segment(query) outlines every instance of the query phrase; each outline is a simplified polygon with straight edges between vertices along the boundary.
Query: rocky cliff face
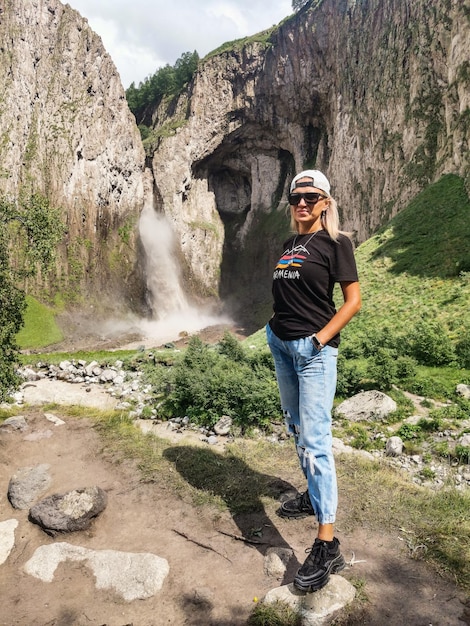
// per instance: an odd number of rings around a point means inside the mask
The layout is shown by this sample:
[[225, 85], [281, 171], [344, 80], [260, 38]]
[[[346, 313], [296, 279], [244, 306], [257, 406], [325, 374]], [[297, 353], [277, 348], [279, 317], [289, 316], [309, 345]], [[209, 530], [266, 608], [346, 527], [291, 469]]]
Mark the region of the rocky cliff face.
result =
[[325, 0], [313, 2], [278, 28], [268, 45], [254, 42], [204, 61], [189, 90], [169, 112], [162, 107], [153, 115], [156, 127], [180, 126], [173, 135], [161, 140], [153, 156], [153, 168], [161, 209], [172, 218], [191, 277], [207, 290], [215, 288], [220, 267], [219, 287], [221, 296], [237, 305], [242, 315], [252, 314], [260, 324], [269, 300], [270, 274], [279, 241], [286, 233], [287, 222], [282, 215], [287, 186], [294, 172], [314, 165], [328, 174], [341, 211], [343, 229], [355, 231], [356, 242], [362, 241], [406, 204], [411, 196], [446, 172], [458, 173], [470, 181], [469, 133], [470, 125], [470, 8], [460, 0], [371, 0]]
[[52, 292], [59, 290], [71, 299], [84, 304], [88, 295], [101, 302], [116, 289], [130, 299], [142, 299], [142, 282], [136, 267], [137, 251], [135, 228], [144, 200], [144, 152], [134, 118], [129, 111], [119, 76], [100, 39], [77, 12], [55, 0], [3, 0], [0, 10], [0, 158], [1, 164], [0, 193], [15, 198], [22, 191], [38, 191], [48, 197], [55, 206], [62, 206], [67, 229], [66, 241], [59, 254], [56, 274], [49, 286]]
[[158, 142], [150, 157], [154, 181], [145, 174], [145, 156], [133, 116], [129, 112], [119, 77], [99, 38], [76, 12], [56, 0], [4, 0], [0, 8], [0, 192], [14, 197], [24, 190], [40, 191], [63, 208], [68, 231], [50, 291], [59, 290], [79, 299], [98, 294], [100, 300], [117, 290], [126, 302], [137, 306], [145, 301], [137, 223], [145, 199], [168, 217], [175, 233], [187, 291], [200, 297], [219, 296], [242, 317], [259, 326], [270, 312], [270, 274], [289, 224], [284, 212], [288, 184], [296, 171], [313, 166], [326, 171], [341, 210], [343, 229], [354, 231], [358, 243], [403, 207], [411, 196], [444, 173], [455, 172], [469, 180], [470, 78], [470, 7], [461, 0], [314, 0], [276, 29], [267, 43], [256, 39], [204, 60], [186, 92], [178, 98], [161, 106], [152, 115]]

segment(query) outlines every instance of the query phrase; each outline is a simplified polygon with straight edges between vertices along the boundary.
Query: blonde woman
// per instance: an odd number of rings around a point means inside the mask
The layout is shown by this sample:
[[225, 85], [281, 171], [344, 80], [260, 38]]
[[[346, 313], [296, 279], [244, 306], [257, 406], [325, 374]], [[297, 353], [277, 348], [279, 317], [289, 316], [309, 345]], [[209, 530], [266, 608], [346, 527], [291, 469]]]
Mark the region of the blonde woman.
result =
[[[288, 198], [294, 235], [284, 243], [284, 251], [274, 271], [272, 292], [274, 314], [266, 328], [268, 342], [274, 359], [283, 412], [288, 430], [292, 433], [301, 467], [307, 482], [306, 491], [283, 503], [278, 512], [280, 516], [296, 519], [316, 514], [318, 522], [318, 532], [308, 557], [295, 576], [294, 584], [300, 591], [315, 591], [325, 586], [331, 574], [342, 570], [345, 564], [334, 529], [338, 499], [336, 473], [332, 449], [331, 414], [336, 387], [336, 369], [340, 332], [360, 309], [361, 299], [357, 272], [351, 240], [339, 230], [337, 204], [330, 194], [330, 183], [324, 174], [317, 170], [306, 170], [296, 175], [291, 184]], [[336, 282], [340, 284], [344, 302], [337, 310], [333, 301], [333, 289]]]

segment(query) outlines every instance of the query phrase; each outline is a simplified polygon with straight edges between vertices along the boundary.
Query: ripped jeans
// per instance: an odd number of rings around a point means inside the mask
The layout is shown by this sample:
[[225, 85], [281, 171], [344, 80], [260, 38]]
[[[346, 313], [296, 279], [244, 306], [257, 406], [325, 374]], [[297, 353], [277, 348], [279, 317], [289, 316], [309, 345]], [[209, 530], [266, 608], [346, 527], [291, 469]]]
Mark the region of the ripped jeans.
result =
[[266, 329], [268, 344], [273, 355], [281, 400], [281, 404], [287, 428], [293, 435], [301, 468], [306, 478], [310, 499], [319, 523], [326, 524], [335, 522], [338, 499], [335, 463], [332, 451], [332, 424], [331, 413], [336, 387], [338, 349], [326, 345], [321, 351], [317, 351], [309, 337], [286, 341], [279, 339], [267, 324]]

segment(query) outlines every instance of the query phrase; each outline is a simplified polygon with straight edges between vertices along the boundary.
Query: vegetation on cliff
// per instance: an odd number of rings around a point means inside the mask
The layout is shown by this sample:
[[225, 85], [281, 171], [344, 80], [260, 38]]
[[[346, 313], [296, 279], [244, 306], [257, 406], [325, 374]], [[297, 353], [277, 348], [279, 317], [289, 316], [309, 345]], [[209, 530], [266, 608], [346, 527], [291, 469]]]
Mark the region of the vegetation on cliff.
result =
[[197, 51], [183, 53], [173, 66], [166, 65], [147, 78], [136, 87], [134, 81], [126, 91], [126, 96], [129, 107], [135, 117], [144, 139], [151, 124], [151, 113], [165, 97], [177, 95], [191, 79], [198, 66], [199, 58]]
[[45, 198], [38, 194], [22, 196], [17, 203], [10, 201], [4, 197], [0, 197], [0, 376], [0, 400], [4, 399], [17, 381], [15, 367], [18, 353], [17, 334], [23, 324], [23, 316], [25, 308], [25, 293], [19, 286], [28, 278], [34, 276], [39, 270], [46, 271], [54, 260], [56, 247], [64, 232], [59, 210], [53, 208]]

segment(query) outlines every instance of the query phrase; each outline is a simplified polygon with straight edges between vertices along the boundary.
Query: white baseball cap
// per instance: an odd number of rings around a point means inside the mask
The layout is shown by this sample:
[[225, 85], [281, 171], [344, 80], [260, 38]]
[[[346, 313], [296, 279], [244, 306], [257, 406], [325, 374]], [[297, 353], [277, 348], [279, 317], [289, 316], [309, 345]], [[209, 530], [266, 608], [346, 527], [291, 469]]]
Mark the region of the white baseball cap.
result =
[[291, 193], [296, 186], [296, 182], [300, 179], [305, 178], [312, 178], [312, 186], [319, 189], [323, 191], [328, 195], [330, 195], [330, 184], [328, 180], [324, 174], [318, 170], [305, 170], [294, 177], [290, 186], [290, 191]]

